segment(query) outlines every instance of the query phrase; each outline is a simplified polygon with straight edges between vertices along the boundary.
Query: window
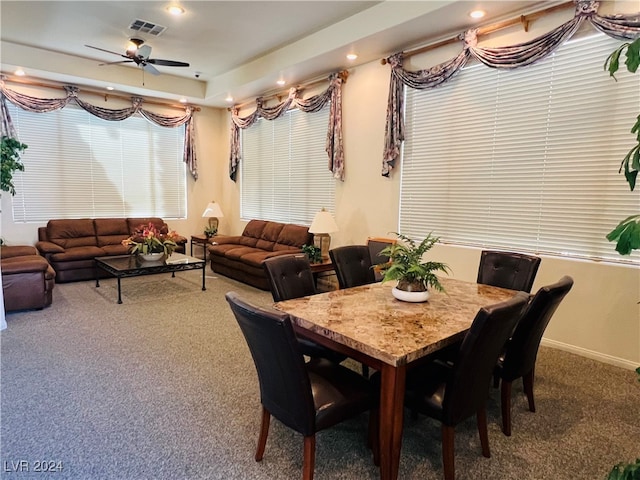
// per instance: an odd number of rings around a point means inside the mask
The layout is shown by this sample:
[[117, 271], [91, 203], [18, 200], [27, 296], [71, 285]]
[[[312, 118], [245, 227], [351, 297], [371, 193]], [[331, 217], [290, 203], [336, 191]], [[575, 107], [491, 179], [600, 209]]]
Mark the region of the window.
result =
[[325, 148], [329, 115], [329, 108], [324, 108], [320, 112], [308, 113], [295, 109], [272, 121], [261, 119], [251, 127], [242, 131], [241, 194], [241, 216], [245, 219], [259, 219], [299, 224], [310, 224], [315, 214], [324, 207], [329, 211], [334, 212], [335, 181], [328, 167], [328, 159]]
[[622, 219], [639, 212], [638, 193], [630, 191], [624, 177], [617, 173], [621, 161], [635, 142], [630, 132], [640, 105], [639, 75], [620, 72], [617, 83], [602, 70], [605, 59], [620, 43], [601, 34], [567, 43], [546, 59], [532, 66], [510, 71], [501, 71], [483, 66], [470, 66], [445, 86], [425, 91], [407, 89], [406, 114], [406, 140], [403, 155], [401, 188], [400, 231], [414, 238], [422, 238], [431, 231], [444, 242], [493, 248], [511, 249], [584, 258], [640, 263], [640, 254], [622, 258], [605, 237]]
[[31, 113], [9, 104], [10, 112], [21, 142], [29, 145], [22, 155], [25, 171], [14, 176], [17, 194], [13, 198], [13, 214], [15, 222], [35, 222], [58, 218], [143, 217], [182, 218], [186, 217], [186, 171], [182, 156], [184, 144], [184, 127], [168, 128], [156, 126], [141, 117], [134, 116], [122, 121], [105, 121], [73, 106], [47, 113]]

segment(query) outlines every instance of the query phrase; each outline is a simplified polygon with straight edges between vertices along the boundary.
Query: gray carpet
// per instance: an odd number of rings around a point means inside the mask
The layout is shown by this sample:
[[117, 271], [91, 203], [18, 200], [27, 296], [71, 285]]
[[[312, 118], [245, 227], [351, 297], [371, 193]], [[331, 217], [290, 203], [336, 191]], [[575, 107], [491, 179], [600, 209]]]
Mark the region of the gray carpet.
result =
[[[223, 277], [207, 278], [207, 291], [202, 293], [200, 272], [181, 272], [174, 278], [160, 275], [123, 280], [123, 305], [116, 304], [115, 279], [104, 280], [97, 290], [92, 281], [55, 286], [53, 306], [41, 311], [12, 313], [7, 318], [9, 328], [1, 333], [1, 407], [0, 474], [3, 479], [264, 479], [264, 480], [301, 478], [302, 438], [274, 420], [263, 462], [254, 462], [260, 410], [256, 373], [244, 341], [223, 295], [233, 289], [255, 303], [270, 303], [271, 295]], [[535, 388], [538, 412], [528, 412], [520, 383], [514, 385], [513, 436], [507, 439], [500, 431], [498, 390], [491, 390], [488, 413], [491, 459], [481, 457], [474, 419], [466, 421], [455, 430], [457, 479], [604, 479], [614, 464], [640, 456], [640, 385], [634, 373], [550, 348], [540, 349]], [[317, 435], [316, 479], [379, 479], [365, 442], [367, 419], [365, 415]], [[422, 417], [416, 420], [406, 417], [399, 478], [429, 480], [442, 478], [439, 423]], [[33, 470], [42, 461], [51, 461], [55, 471], [44, 474]]]

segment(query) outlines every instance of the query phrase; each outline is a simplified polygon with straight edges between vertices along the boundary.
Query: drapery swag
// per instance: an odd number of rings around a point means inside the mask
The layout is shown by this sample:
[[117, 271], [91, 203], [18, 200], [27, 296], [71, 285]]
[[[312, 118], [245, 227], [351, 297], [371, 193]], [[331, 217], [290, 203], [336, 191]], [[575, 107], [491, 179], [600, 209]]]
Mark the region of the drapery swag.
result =
[[240, 129], [250, 128], [260, 117], [269, 120], [274, 120], [283, 115], [291, 108], [297, 108], [307, 113], [318, 112], [330, 101], [330, 109], [328, 129], [325, 149], [329, 158], [329, 170], [333, 173], [333, 177], [340, 180], [344, 181], [344, 156], [342, 140], [342, 94], [341, 89], [344, 79], [340, 73], [334, 73], [329, 78], [330, 85], [324, 92], [306, 99], [298, 98], [298, 91], [295, 87], [289, 90], [288, 98], [279, 104], [272, 107], [264, 107], [262, 98], [256, 98], [256, 111], [245, 117], [239, 117], [237, 108], [233, 108], [231, 118], [230, 153], [229, 176], [235, 183], [238, 169], [241, 158]]
[[193, 118], [194, 109], [190, 106], [185, 106], [185, 115], [176, 117], [154, 113], [142, 108], [143, 99], [139, 97], [131, 97], [132, 106], [124, 109], [108, 109], [90, 104], [78, 98], [78, 87], [65, 86], [66, 96], [62, 98], [50, 99], [33, 97], [8, 89], [2, 80], [0, 86], [0, 112], [2, 116], [2, 135], [17, 138], [16, 132], [6, 105], [6, 100], [27, 111], [35, 113], [42, 113], [51, 112], [63, 108], [71, 102], [75, 103], [83, 109], [93, 115], [105, 120], [116, 121], [122, 121], [138, 113], [153, 124], [164, 127], [174, 128], [185, 125], [185, 135], [183, 155], [183, 160], [187, 166], [193, 178], [197, 181], [197, 162], [195, 148], [195, 130]]
[[483, 48], [477, 46], [477, 29], [468, 30], [459, 37], [463, 44], [463, 50], [455, 58], [425, 70], [411, 71], [403, 69], [403, 52], [390, 56], [387, 61], [391, 67], [391, 74], [387, 110], [382, 168], [382, 176], [389, 176], [399, 157], [404, 136], [404, 91], [405, 85], [415, 89], [426, 89], [435, 87], [451, 79], [473, 56], [488, 67], [495, 68], [511, 69], [529, 65], [549, 55], [574, 34], [585, 21], [589, 22], [593, 27], [611, 37], [622, 40], [631, 40], [640, 35], [640, 14], [600, 16], [597, 13], [599, 2], [594, 0], [577, 0], [574, 18], [545, 34], [527, 42], [505, 47]]

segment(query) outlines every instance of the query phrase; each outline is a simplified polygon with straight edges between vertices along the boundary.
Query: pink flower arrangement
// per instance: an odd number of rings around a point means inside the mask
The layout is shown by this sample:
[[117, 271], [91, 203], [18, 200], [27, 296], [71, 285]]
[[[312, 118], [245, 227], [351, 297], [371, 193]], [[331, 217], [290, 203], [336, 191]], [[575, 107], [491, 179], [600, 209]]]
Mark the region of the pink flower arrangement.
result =
[[164, 253], [169, 257], [177, 247], [176, 241], [178, 236], [174, 230], [164, 234], [159, 231], [152, 222], [146, 225], [142, 224], [136, 228], [132, 236], [122, 241], [122, 244], [131, 247], [130, 254], [138, 253], [142, 254], [159, 253]]

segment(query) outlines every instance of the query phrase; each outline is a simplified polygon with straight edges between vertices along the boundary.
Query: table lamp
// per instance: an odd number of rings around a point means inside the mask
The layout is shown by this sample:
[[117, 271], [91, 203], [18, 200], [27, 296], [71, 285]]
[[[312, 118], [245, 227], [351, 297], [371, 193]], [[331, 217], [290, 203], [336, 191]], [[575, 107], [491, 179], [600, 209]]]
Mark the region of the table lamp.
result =
[[322, 208], [321, 211], [317, 212], [309, 228], [309, 232], [314, 234], [314, 237], [321, 250], [321, 256], [323, 261], [327, 260], [329, 256], [328, 254], [330, 243], [330, 234], [338, 231], [337, 225], [331, 213]]
[[202, 215], [203, 218], [209, 218], [209, 225], [205, 232], [213, 232], [210, 234], [216, 235], [219, 221], [218, 219], [224, 217], [224, 215], [219, 205], [214, 200], [207, 205]]

